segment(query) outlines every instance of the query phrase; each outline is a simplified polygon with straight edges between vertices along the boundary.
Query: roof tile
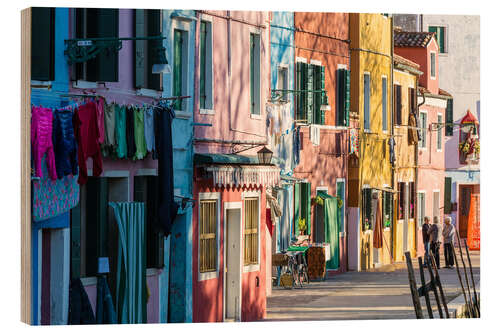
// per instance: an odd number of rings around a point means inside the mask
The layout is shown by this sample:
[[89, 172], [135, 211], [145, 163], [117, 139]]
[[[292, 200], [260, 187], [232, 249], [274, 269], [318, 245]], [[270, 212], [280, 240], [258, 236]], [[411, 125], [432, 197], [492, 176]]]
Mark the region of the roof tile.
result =
[[431, 40], [435, 32], [418, 32], [398, 31], [394, 31], [394, 46], [399, 47], [426, 47]]

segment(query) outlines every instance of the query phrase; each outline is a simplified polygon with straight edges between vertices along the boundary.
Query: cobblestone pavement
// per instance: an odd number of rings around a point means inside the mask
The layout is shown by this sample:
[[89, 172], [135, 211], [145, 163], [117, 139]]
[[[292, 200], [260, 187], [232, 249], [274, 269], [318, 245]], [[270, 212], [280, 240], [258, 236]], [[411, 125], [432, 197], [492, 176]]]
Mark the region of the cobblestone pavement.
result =
[[[415, 315], [408, 283], [408, 275], [405, 263], [398, 264], [384, 267], [375, 271], [365, 272], [349, 272], [341, 274], [322, 282], [313, 282], [300, 289], [294, 289], [290, 290], [274, 287], [271, 296], [267, 298], [267, 320], [277, 321], [282, 320], [349, 320], [372, 319], [414, 319]], [[444, 291], [448, 302], [458, 296], [462, 291], [455, 268], [451, 269], [441, 268], [439, 272]], [[480, 260], [479, 251], [472, 251], [471, 256], [474, 278], [477, 286], [480, 276]], [[417, 281], [417, 288], [421, 285], [418, 270], [418, 262], [414, 259], [413, 264]], [[424, 314], [427, 318], [424, 298], [420, 298]], [[467, 292], [463, 270], [461, 270], [463, 282]], [[434, 306], [436, 304], [432, 295], [431, 300]], [[470, 287], [472, 293], [472, 281], [469, 281]], [[426, 275], [427, 282], [430, 276]], [[463, 257], [467, 264], [467, 258]], [[443, 257], [440, 263], [444, 263]]]

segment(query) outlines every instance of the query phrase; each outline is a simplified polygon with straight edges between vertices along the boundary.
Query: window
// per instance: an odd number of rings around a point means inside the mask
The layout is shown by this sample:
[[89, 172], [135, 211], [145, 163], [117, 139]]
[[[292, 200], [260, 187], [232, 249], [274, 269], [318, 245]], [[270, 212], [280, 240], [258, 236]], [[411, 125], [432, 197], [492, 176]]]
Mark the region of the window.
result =
[[416, 103], [416, 97], [415, 93], [416, 91], [414, 88], [410, 87], [408, 89], [408, 110], [409, 112], [413, 112], [415, 111], [417, 106]]
[[164, 265], [164, 237], [162, 232], [157, 225], [158, 218], [157, 214], [158, 204], [158, 176], [134, 176], [134, 201], [139, 202], [145, 202], [146, 238], [146, 268], [162, 268]]
[[436, 76], [436, 53], [432, 52], [430, 53], [431, 69], [431, 75], [430, 73], [431, 78], [435, 78]]
[[416, 211], [415, 198], [415, 183], [413, 182], [409, 182], [409, 218], [414, 220]]
[[364, 129], [366, 130], [370, 130], [370, 93], [371, 95], [370, 88], [370, 74], [365, 73], [364, 76]]
[[200, 109], [213, 109], [212, 84], [212, 23], [207, 21], [201, 21], [200, 28], [200, 97]]
[[453, 115], [453, 99], [448, 99], [447, 102], [445, 119], [446, 119], [445, 135], [448, 136], [453, 136], [453, 127], [452, 123], [454, 122]]
[[244, 240], [244, 265], [259, 264], [259, 234], [258, 230], [259, 226], [259, 198], [246, 198], [244, 201], [245, 217]]
[[31, 30], [32, 34], [31, 41], [31, 80], [50, 81], [54, 79], [54, 51], [55, 28], [55, 8], [50, 8], [32, 7], [32, 23]]
[[402, 92], [401, 85], [395, 84], [394, 87], [394, 110], [395, 115], [394, 117], [396, 126], [397, 125], [403, 125], [402, 118]]
[[116, 266], [118, 254], [118, 229], [113, 210], [108, 203], [110, 202], [129, 201], [128, 194], [128, 189], [129, 177], [89, 177], [87, 183], [80, 187], [80, 201], [78, 205], [71, 210], [71, 274], [72, 278], [88, 277], [93, 277], [97, 275], [98, 269], [98, 257], [105, 257], [109, 258], [110, 280], [114, 280], [116, 273]]
[[[91, 9], [77, 8], [75, 11], [76, 17], [76, 38], [115, 38], [119, 37], [118, 32], [118, 27], [119, 17], [117, 9]], [[118, 82], [118, 52], [102, 52], [94, 58], [84, 63], [75, 64], [76, 75], [76, 79], [93, 82]]]
[[437, 151], [441, 151], [442, 149], [442, 126], [441, 128], [442, 120], [442, 116], [443, 115], [439, 114], [437, 116], [438, 127], [437, 134]]
[[423, 112], [420, 112], [419, 118], [420, 116], [421, 135], [421, 139], [419, 142], [419, 148], [426, 148], [427, 130], [427, 113]]
[[440, 201], [439, 203], [440, 198], [440, 194], [439, 191], [434, 191], [433, 194], [433, 217], [438, 216], [436, 217], [440, 217], [439, 211], [440, 205]]
[[418, 226], [421, 227], [422, 227], [424, 218], [425, 216], [425, 193], [421, 192], [420, 191], [417, 195], [418, 203]]
[[387, 110], [387, 79], [386, 77], [382, 77], [382, 129], [383, 131], [387, 131], [388, 127]]
[[446, 37], [447, 30], [446, 27], [438, 26], [429, 26], [429, 32], [434, 32], [437, 43], [439, 47], [439, 53], [447, 53], [446, 42], [447, 35]]
[[210, 200], [200, 200], [200, 206], [199, 210], [200, 214], [199, 219], [199, 272], [202, 273], [216, 271], [217, 269], [218, 248], [217, 243], [217, 231], [218, 209], [217, 205], [218, 201], [214, 199]]
[[398, 182], [398, 220], [402, 220], [405, 218], [406, 202], [405, 197], [406, 199], [406, 192], [405, 194], [406, 184], [403, 182]]
[[299, 222], [300, 219], [304, 219], [306, 224], [306, 229], [305, 233], [310, 235], [311, 207], [310, 203], [311, 201], [311, 183], [307, 183], [296, 183], [294, 189], [294, 214], [295, 236], [300, 235]]
[[[173, 62], [173, 73], [172, 96], [181, 96], [186, 93], [187, 69], [188, 64], [187, 63], [187, 32], [179, 29], [174, 29]], [[173, 105], [175, 110], [185, 111], [185, 100], [177, 99]]]
[[250, 36], [250, 99], [251, 115], [260, 115], [260, 52], [260, 34], [251, 33]]
[[383, 224], [384, 228], [389, 228], [392, 226], [393, 208], [393, 194], [389, 192], [385, 191], [383, 191]]
[[373, 214], [374, 210], [372, 206], [372, 189], [368, 188], [364, 188], [362, 191], [362, 203], [363, 207], [362, 212], [363, 221], [362, 228], [363, 231], [372, 229], [374, 224], [374, 218]]
[[[135, 50], [134, 54], [135, 86], [137, 88], [151, 89], [159, 91], [162, 91], [162, 74], [152, 74], [152, 67], [156, 57], [156, 52], [155, 47], [157, 43], [156, 41], [146, 40], [136, 40], [134, 43]], [[134, 19], [135, 23], [134, 28], [134, 37], [142, 37], [161, 36], [161, 10], [152, 10], [136, 9], [134, 12]]]
[[[277, 87], [278, 90], [288, 90], [288, 68], [283, 66], [279, 66], [278, 68]], [[287, 93], [283, 93], [281, 99], [281, 100], [286, 101], [288, 101], [288, 95]]]
[[336, 109], [337, 117], [336, 126], [349, 126], [350, 99], [350, 71], [346, 69], [337, 69], [337, 105]]
[[[327, 105], [328, 103], [326, 92], [323, 92], [325, 88], [325, 67], [317, 64], [309, 64], [302, 62], [297, 62], [297, 90], [302, 90], [302, 92], [297, 95], [296, 119], [311, 124], [325, 124], [325, 110], [321, 110], [321, 105]], [[314, 93], [310, 91], [316, 91]]]

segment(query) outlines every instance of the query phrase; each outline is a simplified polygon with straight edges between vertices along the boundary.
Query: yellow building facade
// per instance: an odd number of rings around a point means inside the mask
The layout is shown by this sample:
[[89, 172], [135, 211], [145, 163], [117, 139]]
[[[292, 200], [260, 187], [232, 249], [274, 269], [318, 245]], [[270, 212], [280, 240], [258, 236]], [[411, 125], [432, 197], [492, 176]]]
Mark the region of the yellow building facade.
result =
[[416, 257], [416, 186], [418, 137], [417, 133], [416, 112], [417, 105], [416, 90], [418, 86], [418, 79], [420, 74], [419, 65], [394, 53], [393, 82], [394, 133], [396, 161], [394, 168], [394, 187], [397, 192], [395, 200], [394, 212], [395, 220], [393, 227], [393, 252], [394, 262], [405, 261], [404, 252], [409, 251], [412, 257]]
[[[359, 143], [357, 154], [350, 154], [348, 175], [349, 193], [348, 206], [356, 210], [359, 216], [357, 262], [358, 270], [365, 270], [391, 262], [392, 250], [392, 226], [394, 208], [393, 167], [390, 160], [391, 152], [389, 142], [392, 132], [392, 51], [393, 47], [392, 18], [377, 14], [351, 13], [350, 18], [351, 62], [351, 108], [350, 117], [351, 137], [355, 131]], [[380, 245], [379, 237], [375, 237], [377, 214], [381, 214], [383, 232], [382, 247], [375, 247], [374, 240]]]

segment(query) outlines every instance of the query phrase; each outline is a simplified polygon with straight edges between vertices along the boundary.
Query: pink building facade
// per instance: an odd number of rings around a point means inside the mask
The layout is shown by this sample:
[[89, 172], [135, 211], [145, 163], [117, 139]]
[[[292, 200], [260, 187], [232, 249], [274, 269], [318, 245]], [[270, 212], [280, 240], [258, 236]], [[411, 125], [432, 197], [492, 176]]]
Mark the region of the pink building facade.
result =
[[395, 53], [419, 64], [423, 73], [420, 77], [417, 99], [420, 134], [417, 163], [418, 167], [416, 192], [413, 197], [416, 202], [417, 216], [416, 234], [417, 242], [417, 252], [419, 256], [424, 254], [424, 250], [421, 230], [424, 216], [428, 216], [432, 222], [434, 217], [438, 217], [442, 224], [444, 215], [445, 179], [445, 154], [444, 127], [447, 101], [451, 96], [439, 88], [439, 75], [438, 46], [433, 33], [421, 32], [411, 32], [395, 31]]
[[202, 11], [197, 13], [200, 23], [196, 35], [195, 105], [194, 112], [194, 164], [193, 197], [196, 202], [193, 218], [193, 322], [208, 322], [232, 320], [241, 321], [254, 321], [265, 317], [266, 293], [270, 280], [267, 254], [270, 250], [270, 233], [266, 223], [266, 187], [274, 185], [279, 181], [279, 168], [260, 164], [256, 155], [257, 151], [267, 144], [266, 129], [265, 102], [269, 96], [270, 64], [269, 24], [270, 14], [266, 12]]

